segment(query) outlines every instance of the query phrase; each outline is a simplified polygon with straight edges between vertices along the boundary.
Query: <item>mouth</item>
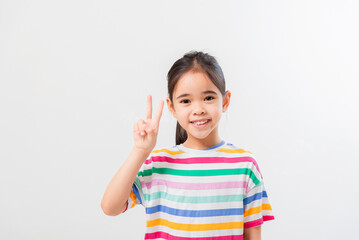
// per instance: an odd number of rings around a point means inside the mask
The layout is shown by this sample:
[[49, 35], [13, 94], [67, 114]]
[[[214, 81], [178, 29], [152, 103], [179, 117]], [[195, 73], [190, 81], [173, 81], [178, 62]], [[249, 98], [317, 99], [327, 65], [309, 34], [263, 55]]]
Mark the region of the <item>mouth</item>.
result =
[[201, 120], [193, 121], [190, 122], [193, 126], [198, 127], [202, 127], [207, 125], [207, 123], [211, 120], [209, 119], [205, 119]]

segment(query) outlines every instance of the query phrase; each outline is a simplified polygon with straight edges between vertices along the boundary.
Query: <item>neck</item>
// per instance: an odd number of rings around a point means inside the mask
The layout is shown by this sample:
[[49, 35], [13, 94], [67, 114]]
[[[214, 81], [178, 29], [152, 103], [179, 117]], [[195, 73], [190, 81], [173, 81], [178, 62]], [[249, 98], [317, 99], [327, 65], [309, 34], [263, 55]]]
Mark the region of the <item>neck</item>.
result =
[[197, 139], [190, 136], [189, 135], [187, 139], [183, 144], [183, 146], [188, 148], [197, 149], [204, 149], [212, 147], [218, 144], [222, 141], [220, 137], [218, 135], [215, 137], [209, 138], [209, 135], [207, 138], [203, 139]]

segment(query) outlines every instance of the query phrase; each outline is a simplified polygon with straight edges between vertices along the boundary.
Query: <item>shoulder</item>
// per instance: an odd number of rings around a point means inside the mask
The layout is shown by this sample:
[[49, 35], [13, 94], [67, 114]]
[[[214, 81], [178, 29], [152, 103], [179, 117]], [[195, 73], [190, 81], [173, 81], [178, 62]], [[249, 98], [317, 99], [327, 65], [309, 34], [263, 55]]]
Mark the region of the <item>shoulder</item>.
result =
[[230, 142], [226, 142], [223, 146], [216, 151], [216, 152], [220, 152], [232, 154], [252, 155], [253, 155], [253, 153], [247, 149], [242, 148], [237, 146], [238, 145], [233, 144]]
[[158, 167], [162, 163], [167, 162], [171, 162], [176, 158], [182, 158], [178, 156], [180, 156], [185, 152], [180, 151], [176, 146], [172, 146], [168, 147], [164, 147], [156, 148], [150, 152], [149, 156], [146, 159], [143, 163], [139, 171], [140, 172], [153, 169], [154, 167]]
[[148, 163], [150, 163], [154, 161], [165, 161], [165, 159], [169, 159], [182, 158], [185, 156], [185, 152], [179, 150], [176, 145], [173, 146], [156, 148], [151, 152], [146, 161]]
[[236, 145], [229, 142], [227, 142], [224, 146], [216, 151], [217, 152], [222, 155], [221, 156], [230, 158], [234, 158], [238, 159], [239, 162], [247, 163], [247, 167], [259, 172], [260, 172], [259, 167], [254, 154], [249, 149], [241, 147], [239, 147]]
[[150, 169], [154, 167], [160, 167], [158, 166], [163, 164], [162, 163], [176, 162], [178, 158], [179, 159], [182, 159], [186, 157], [184, 152], [179, 150], [176, 146], [172, 146], [168, 147], [164, 147], [156, 148], [152, 151], [151, 152], [145, 161], [142, 165], [141, 170]]
[[183, 154], [184, 152], [179, 150], [176, 145], [168, 147], [163, 147], [157, 148], [155, 149], [151, 152], [149, 157], [162, 156], [174, 156]]

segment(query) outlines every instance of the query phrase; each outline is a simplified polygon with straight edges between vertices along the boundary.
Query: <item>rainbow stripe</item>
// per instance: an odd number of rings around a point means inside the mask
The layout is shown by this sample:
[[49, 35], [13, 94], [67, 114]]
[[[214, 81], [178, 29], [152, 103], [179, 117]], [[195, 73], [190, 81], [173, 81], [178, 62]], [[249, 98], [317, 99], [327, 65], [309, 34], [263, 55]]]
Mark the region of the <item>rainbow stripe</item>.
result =
[[163, 148], [152, 152], [139, 171], [128, 200], [128, 209], [140, 204], [145, 207], [147, 220], [147, 232], [144, 239], [200, 240], [242, 240], [244, 228], [254, 227], [274, 219], [271, 206], [264, 186], [261, 172], [251, 152], [236, 147], [232, 144], [224, 142], [211, 148], [204, 150], [198, 150], [186, 148], [182, 145], [178, 145], [171, 148]]

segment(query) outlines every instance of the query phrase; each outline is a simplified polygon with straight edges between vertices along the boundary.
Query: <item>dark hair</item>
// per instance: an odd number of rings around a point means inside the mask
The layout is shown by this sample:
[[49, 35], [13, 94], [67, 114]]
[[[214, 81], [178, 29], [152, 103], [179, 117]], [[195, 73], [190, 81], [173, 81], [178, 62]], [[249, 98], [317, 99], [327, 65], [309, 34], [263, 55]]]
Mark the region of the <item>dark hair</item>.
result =
[[[195, 51], [190, 51], [181, 58], [176, 61], [172, 66], [169, 71], [167, 75], [168, 86], [168, 90], [169, 98], [173, 104], [173, 92], [176, 85], [181, 76], [186, 73], [190, 71], [194, 71], [196, 72], [200, 71], [206, 74], [213, 83], [220, 91], [223, 96], [224, 96], [226, 92], [225, 83], [225, 79], [222, 70], [217, 61], [214, 57], [206, 53]], [[185, 142], [188, 136], [186, 131], [180, 125], [177, 120], [176, 135], [176, 146]]]

